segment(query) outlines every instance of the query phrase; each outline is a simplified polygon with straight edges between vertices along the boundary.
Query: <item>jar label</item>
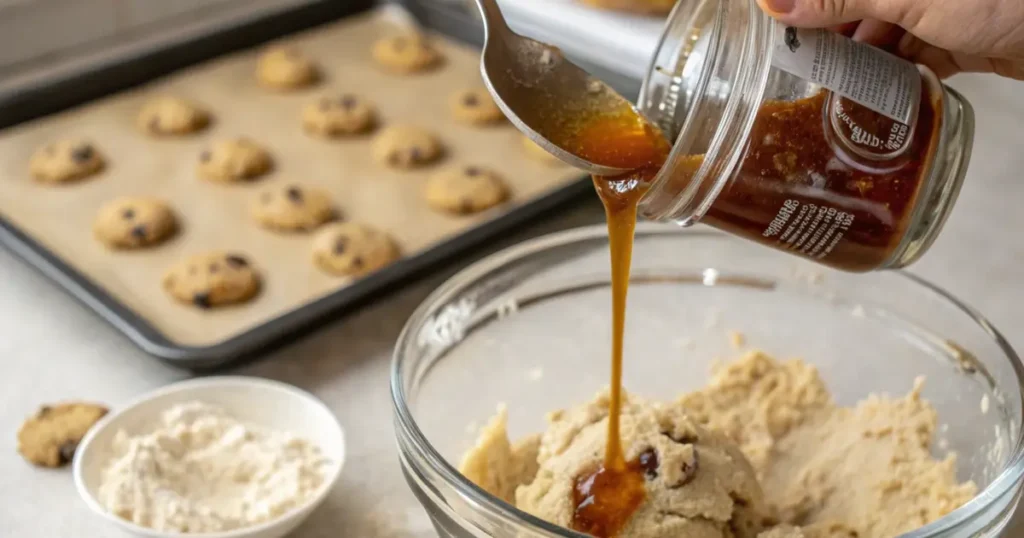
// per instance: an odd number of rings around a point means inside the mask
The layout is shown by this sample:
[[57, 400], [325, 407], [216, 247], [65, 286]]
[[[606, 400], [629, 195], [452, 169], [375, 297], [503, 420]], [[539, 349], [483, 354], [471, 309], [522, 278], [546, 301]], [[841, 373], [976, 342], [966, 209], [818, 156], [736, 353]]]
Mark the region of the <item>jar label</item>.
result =
[[910, 146], [914, 135], [914, 127], [876, 113], [849, 99], [833, 93], [827, 102], [830, 122], [826, 129], [836, 136], [845, 150], [867, 163], [875, 163], [900, 157]]
[[762, 237], [775, 243], [777, 247], [793, 251], [811, 259], [822, 259], [828, 256], [849, 231], [856, 218], [854, 214], [840, 210], [825, 204], [817, 204], [788, 198], [782, 205], [774, 218], [762, 232]]
[[819, 85], [905, 125], [913, 125], [919, 108], [921, 93], [921, 75], [914, 64], [877, 48], [824, 29], [799, 29], [776, 24], [777, 31], [772, 63], [777, 68]]

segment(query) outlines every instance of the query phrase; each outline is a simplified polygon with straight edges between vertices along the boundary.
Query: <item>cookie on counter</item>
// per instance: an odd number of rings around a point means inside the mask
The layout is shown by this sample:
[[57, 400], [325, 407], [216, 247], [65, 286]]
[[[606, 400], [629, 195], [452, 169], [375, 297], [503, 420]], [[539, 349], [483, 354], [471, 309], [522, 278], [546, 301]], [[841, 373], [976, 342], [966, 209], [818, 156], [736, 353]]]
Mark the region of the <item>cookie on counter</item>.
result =
[[661, 15], [669, 13], [676, 3], [676, 0], [582, 0], [583, 3], [603, 9], [611, 9], [631, 13], [657, 15]]
[[251, 213], [258, 224], [265, 228], [280, 231], [310, 231], [335, 218], [336, 213], [329, 195], [324, 190], [302, 186], [294, 183], [285, 183], [270, 187], [262, 191], [254, 200], [251, 207]]
[[520, 138], [525, 151], [529, 157], [539, 162], [552, 166], [565, 166], [565, 163], [540, 146], [524, 135]]
[[315, 63], [295, 47], [278, 45], [267, 48], [260, 56], [258, 60], [256, 76], [259, 83], [265, 87], [276, 90], [286, 91], [298, 89], [313, 85], [320, 77], [319, 70]]
[[509, 190], [505, 181], [494, 171], [478, 166], [463, 166], [438, 172], [428, 179], [425, 190], [425, 197], [429, 206], [438, 211], [457, 214], [473, 214], [494, 207], [508, 198]]
[[505, 121], [505, 115], [494, 101], [487, 88], [479, 88], [471, 88], [458, 91], [451, 96], [449, 104], [453, 117], [459, 122], [472, 125], [485, 125], [499, 123]]
[[326, 138], [363, 133], [372, 129], [376, 123], [376, 109], [370, 102], [358, 96], [348, 93], [330, 97], [322, 97], [308, 104], [304, 109], [302, 115], [302, 123], [305, 131], [310, 134]]
[[246, 257], [233, 252], [214, 251], [191, 256], [181, 261], [169, 269], [163, 279], [163, 287], [173, 298], [180, 302], [194, 305], [203, 309], [244, 302], [255, 296], [260, 288], [260, 276]]
[[313, 241], [312, 253], [314, 263], [325, 272], [340, 276], [356, 277], [373, 272], [391, 263], [399, 257], [399, 250], [392, 237], [386, 233], [365, 225], [352, 222], [329, 224], [318, 231]]
[[36, 150], [29, 162], [29, 171], [34, 179], [43, 183], [65, 183], [89, 177], [101, 171], [105, 165], [105, 161], [102, 155], [92, 143], [82, 140], [65, 139], [49, 143]]
[[94, 222], [93, 229], [96, 238], [111, 249], [136, 249], [156, 245], [163, 242], [174, 234], [177, 228], [177, 220], [169, 205], [160, 200], [141, 197], [122, 197], [113, 200], [101, 207]]
[[269, 152], [262, 146], [247, 138], [241, 137], [217, 141], [210, 145], [207, 149], [200, 153], [197, 168], [198, 175], [208, 181], [226, 183], [253, 179], [269, 172], [273, 164]]
[[80, 402], [70, 402], [43, 406], [31, 417], [24, 422], [17, 433], [17, 450], [26, 460], [35, 465], [54, 468], [62, 466], [71, 462], [78, 445], [87, 433], [108, 411], [106, 407], [97, 404]]
[[383, 130], [374, 141], [372, 149], [373, 158], [380, 164], [396, 168], [407, 169], [416, 168], [436, 161], [441, 155], [443, 149], [437, 136], [432, 132], [418, 127], [403, 125], [389, 127]]
[[163, 136], [186, 135], [200, 131], [209, 124], [210, 118], [208, 112], [192, 102], [177, 97], [163, 96], [154, 98], [145, 103], [137, 116], [137, 125], [139, 129], [148, 134], [155, 136]]
[[383, 38], [375, 42], [372, 49], [372, 55], [378, 64], [389, 71], [402, 74], [410, 74], [426, 71], [436, 67], [444, 60], [441, 53], [436, 49], [428, 38], [419, 34], [412, 33]]

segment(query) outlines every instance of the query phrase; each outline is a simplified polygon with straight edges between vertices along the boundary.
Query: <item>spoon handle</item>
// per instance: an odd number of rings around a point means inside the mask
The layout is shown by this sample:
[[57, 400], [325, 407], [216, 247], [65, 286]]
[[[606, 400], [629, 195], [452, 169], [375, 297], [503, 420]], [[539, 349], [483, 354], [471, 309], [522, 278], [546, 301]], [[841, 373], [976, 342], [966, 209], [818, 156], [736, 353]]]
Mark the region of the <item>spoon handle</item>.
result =
[[476, 3], [481, 13], [484, 23], [485, 36], [489, 36], [492, 32], [497, 33], [504, 33], [510, 31], [499, 6], [496, 0], [476, 0]]

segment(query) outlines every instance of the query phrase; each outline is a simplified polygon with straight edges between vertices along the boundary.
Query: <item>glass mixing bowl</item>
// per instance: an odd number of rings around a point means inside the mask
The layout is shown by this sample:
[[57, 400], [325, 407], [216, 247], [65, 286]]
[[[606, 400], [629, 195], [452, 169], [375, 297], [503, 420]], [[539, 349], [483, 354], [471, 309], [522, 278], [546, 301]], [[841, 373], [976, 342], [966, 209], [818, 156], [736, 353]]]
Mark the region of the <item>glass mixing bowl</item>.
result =
[[[816, 365], [840, 405], [851, 405], [872, 393], [906, 394], [917, 376], [926, 375], [924, 395], [937, 409], [941, 424], [933, 452], [940, 457], [950, 450], [959, 454], [959, 478], [975, 480], [981, 493], [971, 502], [931, 525], [907, 534], [904, 538], [995, 537], [1005, 528], [1020, 498], [1023, 466], [1021, 428], [1023, 367], [1015, 351], [982, 316], [941, 289], [905, 272], [890, 272], [856, 275], [831, 270], [712, 231], [686, 230], [653, 224], [638, 227], [627, 318], [624, 383], [630, 393], [667, 400], [705, 384], [713, 360], [738, 356], [728, 337], [730, 330], [743, 332], [749, 345], [780, 357], [800, 357]], [[602, 226], [567, 231], [527, 242], [477, 262], [442, 285], [413, 314], [397, 342], [391, 379], [401, 464], [406, 477], [442, 537], [579, 537], [583, 535], [546, 523], [492, 497], [462, 477], [455, 468], [462, 453], [472, 445], [477, 428], [494, 415], [498, 403], [508, 403], [511, 438], [543, 430], [545, 412], [588, 401], [609, 382], [610, 304], [607, 236]]]

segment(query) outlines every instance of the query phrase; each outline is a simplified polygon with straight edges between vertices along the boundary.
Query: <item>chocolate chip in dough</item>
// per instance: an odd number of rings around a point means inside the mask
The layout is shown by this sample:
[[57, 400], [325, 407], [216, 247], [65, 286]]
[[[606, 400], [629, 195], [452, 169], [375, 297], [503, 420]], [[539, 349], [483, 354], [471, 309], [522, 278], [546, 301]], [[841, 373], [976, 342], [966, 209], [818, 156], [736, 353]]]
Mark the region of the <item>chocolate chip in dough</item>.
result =
[[659, 459], [656, 451], [652, 448], [648, 448], [638, 456], [638, 461], [640, 465], [644, 470], [645, 477], [650, 480], [657, 478], [658, 474]]

